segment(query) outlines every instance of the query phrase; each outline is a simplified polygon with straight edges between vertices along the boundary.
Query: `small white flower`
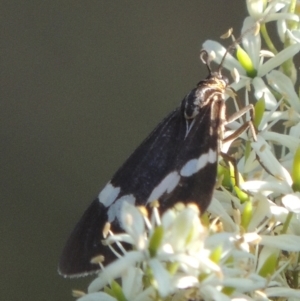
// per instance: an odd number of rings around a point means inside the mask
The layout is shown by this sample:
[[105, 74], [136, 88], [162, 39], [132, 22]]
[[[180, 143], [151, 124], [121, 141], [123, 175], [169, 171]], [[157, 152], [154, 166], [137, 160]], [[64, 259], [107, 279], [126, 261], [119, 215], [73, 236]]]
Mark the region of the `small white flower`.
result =
[[[263, 96], [265, 96], [266, 108], [270, 109], [276, 106], [276, 101], [269, 89], [261, 78], [268, 74], [268, 73], [281, 65], [300, 51], [300, 42], [289, 46], [270, 58], [269, 53], [261, 49], [261, 39], [259, 34], [255, 35], [252, 31], [243, 36], [242, 42], [244, 49], [252, 63], [251, 69], [245, 69], [246, 66], [244, 66], [230, 54], [227, 54], [223, 67], [229, 70], [235, 70], [239, 72], [240, 81], [236, 83], [232, 83], [231, 86], [235, 91], [237, 91], [244, 87], [248, 87], [251, 83], [254, 88], [257, 100]], [[203, 48], [210, 53], [214, 53], [215, 61], [219, 64], [227, 51], [221, 44], [209, 40], [203, 43]], [[254, 21], [249, 17], [245, 19], [242, 32], [246, 32], [250, 28], [254, 28]], [[269, 58], [265, 63], [264, 58]], [[296, 107], [300, 107], [299, 102]]]
[[249, 14], [253, 19], [258, 20], [265, 22], [284, 19], [293, 20], [299, 23], [299, 19], [297, 15], [288, 13], [286, 11], [290, 4], [290, 0], [279, 0], [267, 1], [269, 2], [262, 0], [246, 0], [246, 2]]
[[108, 265], [101, 271], [99, 275], [90, 285], [88, 289], [89, 292], [95, 292], [102, 289], [105, 285], [109, 284], [112, 280], [122, 277], [123, 274], [126, 273], [129, 268], [135, 266], [137, 262], [141, 262], [145, 256], [142, 252], [136, 251], [129, 251], [131, 252], [127, 252], [124, 256]]
[[123, 202], [123, 207], [121, 211], [121, 225], [122, 223], [124, 229], [130, 236], [133, 240], [133, 244], [137, 247], [138, 250], [145, 250], [146, 246], [146, 243], [144, 235], [145, 235], [145, 227], [144, 218], [136, 207], [127, 202]]

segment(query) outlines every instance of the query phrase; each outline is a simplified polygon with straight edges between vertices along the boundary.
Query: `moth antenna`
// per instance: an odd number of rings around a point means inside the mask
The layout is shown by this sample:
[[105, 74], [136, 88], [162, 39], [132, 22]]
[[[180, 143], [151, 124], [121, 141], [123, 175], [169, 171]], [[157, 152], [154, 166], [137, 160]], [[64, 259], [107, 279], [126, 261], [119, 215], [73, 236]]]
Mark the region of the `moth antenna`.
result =
[[223, 57], [222, 58], [222, 59], [217, 70], [218, 74], [221, 75], [221, 70], [222, 72], [224, 62], [226, 57], [228, 53], [231, 53], [236, 47], [237, 43], [235, 40], [226, 50], [226, 51]]
[[255, 24], [242, 33], [236, 40], [234, 40], [232, 44], [227, 48], [225, 53], [221, 61], [217, 70], [218, 74], [221, 75], [221, 73], [223, 66], [225, 60], [228, 53], [232, 53], [235, 48], [240, 44], [242, 40], [249, 32], [254, 31], [255, 36], [257, 33], [258, 35], [260, 24], [259, 20], [258, 22], [255, 22]]
[[204, 64], [205, 64], [208, 70], [209, 74], [213, 73], [212, 72], [210, 65], [209, 55], [207, 51], [203, 49], [200, 52], [200, 58], [203, 63]]

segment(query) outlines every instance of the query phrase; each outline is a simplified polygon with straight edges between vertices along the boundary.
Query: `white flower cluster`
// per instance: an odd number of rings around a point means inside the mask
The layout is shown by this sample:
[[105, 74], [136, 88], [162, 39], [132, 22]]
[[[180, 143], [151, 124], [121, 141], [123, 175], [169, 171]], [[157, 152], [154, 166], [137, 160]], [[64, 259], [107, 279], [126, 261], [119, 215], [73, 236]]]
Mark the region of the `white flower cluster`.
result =
[[[126, 252], [114, 262], [104, 268], [99, 275], [89, 286], [88, 293], [78, 299], [80, 301], [101, 301], [206, 300], [226, 301], [271, 300], [284, 300], [293, 301], [300, 300], [300, 100], [295, 88], [297, 81], [297, 70], [292, 59], [300, 50], [300, 19], [298, 15], [300, 7], [296, 0], [246, 0], [249, 16], [245, 19], [242, 31], [241, 45], [237, 46], [236, 58], [227, 53], [223, 68], [231, 71], [236, 81], [231, 86], [235, 91], [245, 88], [245, 106], [251, 99], [255, 106], [254, 124], [257, 130], [257, 140], [250, 143], [247, 134], [240, 137], [248, 142], [239, 146], [238, 167], [240, 188], [225, 185], [226, 175], [215, 193], [207, 214], [202, 215], [201, 220], [195, 206], [179, 206], [169, 210], [160, 217], [155, 207], [149, 219], [138, 208], [126, 203], [122, 210], [122, 224], [126, 225], [125, 234], [108, 236], [107, 243], [131, 243], [134, 250]], [[206, 41], [202, 47], [220, 64], [226, 50], [222, 45], [213, 41]], [[267, 31], [268, 22], [276, 22], [281, 49], [277, 51]], [[242, 121], [229, 124], [228, 135], [241, 126]], [[268, 49], [261, 49], [262, 39]], [[254, 33], [254, 28], [259, 28], [258, 32]], [[278, 131], [273, 130], [274, 125]]]
[[[80, 301], [103, 300], [130, 300], [138, 301], [165, 300], [168, 296], [174, 300], [231, 300], [227, 295], [229, 293], [240, 297], [253, 290], [279, 284], [277, 282], [263, 277], [255, 273], [255, 256], [249, 252], [252, 247], [256, 247], [260, 237], [255, 233], [250, 233], [243, 235], [220, 231], [217, 221], [208, 228], [203, 226], [199, 218], [199, 212], [196, 206], [191, 205], [186, 207], [179, 203], [174, 209], [169, 210], [160, 218], [156, 208], [154, 208], [151, 221], [142, 215], [139, 209], [125, 202], [122, 212], [122, 219], [126, 224], [126, 234], [118, 235], [113, 235], [108, 239], [110, 242], [125, 241], [134, 245], [136, 249], [125, 253], [122, 257], [106, 267], [90, 285], [87, 294], [79, 299]], [[110, 283], [109, 293], [98, 292]], [[121, 277], [120, 285], [113, 281]]]

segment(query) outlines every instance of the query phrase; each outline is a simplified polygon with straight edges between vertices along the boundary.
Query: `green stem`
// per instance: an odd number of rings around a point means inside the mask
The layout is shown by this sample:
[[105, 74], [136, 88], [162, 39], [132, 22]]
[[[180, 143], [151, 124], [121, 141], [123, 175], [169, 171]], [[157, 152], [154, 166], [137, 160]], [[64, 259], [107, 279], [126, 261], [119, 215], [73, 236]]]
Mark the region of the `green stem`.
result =
[[266, 28], [265, 24], [261, 24], [261, 26], [260, 30], [263, 37], [270, 51], [274, 53], [275, 54], [279, 53], [278, 52], [271, 40]]
[[[299, 286], [298, 287], [299, 283], [299, 272], [296, 268], [296, 270], [292, 272], [293, 286], [294, 288], [298, 288]], [[298, 260], [297, 262], [299, 266], [300, 260], [300, 253], [298, 253]]]
[[291, 212], [289, 212], [285, 221], [283, 225], [283, 227], [281, 233], [281, 234], [285, 234], [286, 233], [291, 220], [293, 216], [293, 213]]

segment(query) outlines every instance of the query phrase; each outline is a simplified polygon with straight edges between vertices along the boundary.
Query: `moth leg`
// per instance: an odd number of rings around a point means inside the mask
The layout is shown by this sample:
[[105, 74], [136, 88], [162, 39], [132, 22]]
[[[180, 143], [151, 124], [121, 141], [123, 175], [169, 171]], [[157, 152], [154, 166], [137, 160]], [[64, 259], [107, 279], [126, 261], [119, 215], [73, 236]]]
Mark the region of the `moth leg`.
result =
[[251, 104], [244, 107], [240, 110], [231, 115], [227, 120], [226, 119], [225, 125], [234, 121], [243, 116], [248, 112], [250, 113], [250, 119], [249, 121], [245, 121], [244, 124], [227, 137], [223, 139], [223, 142], [228, 142], [234, 140], [242, 134], [242, 133], [248, 129], [250, 129], [254, 141], [257, 141], [257, 137], [255, 128], [253, 124], [254, 115], [255, 111], [254, 110], [254, 106]]
[[[247, 106], [246, 106], [239, 111], [230, 116], [226, 121], [225, 125], [229, 123], [234, 121], [243, 116], [248, 112], [250, 112], [250, 121], [247, 121], [240, 127], [227, 137], [222, 140], [224, 143], [232, 141], [239, 137], [242, 133], [248, 129], [250, 129], [252, 136], [254, 141], [257, 141], [257, 137], [256, 132], [257, 132], [253, 124], [254, 114], [255, 113], [254, 108], [252, 104], [251, 104]], [[261, 161], [258, 155], [256, 155], [256, 158], [260, 165], [264, 168], [266, 172], [273, 176], [275, 176]], [[233, 165], [233, 161], [227, 160], [230, 161]], [[235, 177], [236, 175], [236, 169], [235, 171]], [[222, 154], [223, 158], [225, 157]]]
[[247, 113], [248, 111], [250, 114], [250, 119], [253, 120], [254, 118], [255, 111], [254, 110], [254, 106], [251, 104], [249, 104], [233, 114], [228, 118], [227, 119], [227, 123], [228, 123], [232, 122], [236, 120]]
[[222, 140], [222, 143], [226, 143], [234, 140], [240, 136], [243, 132], [249, 129], [250, 129], [252, 136], [255, 142], [256, 140], [257, 142], [257, 138], [255, 129], [253, 124], [252, 121], [248, 121], [246, 122], [231, 134]]
[[229, 166], [228, 162], [230, 162], [232, 165], [234, 169], [235, 185], [239, 187], [239, 176], [237, 167], [237, 163], [235, 158], [231, 156], [226, 153], [222, 152], [220, 152], [220, 154], [224, 160], [226, 164], [227, 165]]
[[[231, 134], [222, 140], [222, 143], [224, 143], [232, 141], [236, 139], [244, 132], [249, 129], [251, 132], [253, 140], [255, 141], [257, 140], [256, 131], [252, 121], [253, 121], [254, 117], [254, 108], [252, 104], [249, 105], [244, 107], [240, 110], [229, 117], [226, 121], [225, 125], [234, 121], [243, 116], [248, 112], [250, 113], [250, 119], [249, 121], [245, 121], [242, 125]], [[236, 159], [233, 157], [225, 153], [222, 152], [220, 153], [223, 158], [225, 162], [229, 162], [234, 166], [235, 185], [239, 187], [239, 178]]]

